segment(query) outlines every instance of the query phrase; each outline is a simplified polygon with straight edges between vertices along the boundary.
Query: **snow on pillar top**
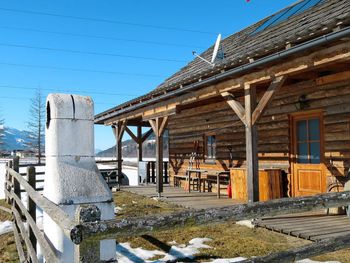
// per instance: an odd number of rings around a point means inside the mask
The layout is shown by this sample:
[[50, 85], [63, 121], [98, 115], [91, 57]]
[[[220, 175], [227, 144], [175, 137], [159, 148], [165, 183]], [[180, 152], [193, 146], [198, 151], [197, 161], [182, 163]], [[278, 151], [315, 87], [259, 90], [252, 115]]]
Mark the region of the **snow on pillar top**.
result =
[[94, 157], [94, 138], [93, 129], [94, 113], [93, 102], [91, 98], [86, 96], [63, 94], [49, 94], [46, 103], [47, 111], [46, 134], [46, 157], [55, 156], [59, 157], [67, 156]]

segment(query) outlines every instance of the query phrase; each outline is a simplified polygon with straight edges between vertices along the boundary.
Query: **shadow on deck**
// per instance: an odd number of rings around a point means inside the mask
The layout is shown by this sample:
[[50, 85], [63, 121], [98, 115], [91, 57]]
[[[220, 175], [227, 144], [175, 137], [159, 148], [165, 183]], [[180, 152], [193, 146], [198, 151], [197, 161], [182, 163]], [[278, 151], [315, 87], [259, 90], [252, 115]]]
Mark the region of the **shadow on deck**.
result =
[[[241, 203], [223, 195], [219, 200], [216, 193], [206, 192], [205, 193], [193, 192], [189, 193], [178, 187], [174, 187], [167, 185], [164, 186], [164, 191], [162, 194], [164, 201], [185, 207], [187, 208], [198, 209], [216, 208], [228, 206]], [[122, 186], [121, 189], [122, 190], [148, 197], [157, 197], [155, 185], [146, 185], [144, 186]]]

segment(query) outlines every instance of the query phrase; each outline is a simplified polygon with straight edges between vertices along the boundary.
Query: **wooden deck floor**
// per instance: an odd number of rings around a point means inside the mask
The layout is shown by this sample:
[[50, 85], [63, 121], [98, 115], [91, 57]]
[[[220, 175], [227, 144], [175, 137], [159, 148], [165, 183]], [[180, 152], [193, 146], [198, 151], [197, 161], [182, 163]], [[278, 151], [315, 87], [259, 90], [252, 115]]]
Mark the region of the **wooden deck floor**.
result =
[[[277, 232], [312, 241], [317, 241], [333, 237], [350, 234], [350, 218], [344, 215], [326, 215], [324, 211], [305, 213], [258, 219], [253, 222], [258, 227], [262, 227]], [[178, 187], [165, 186], [163, 196], [165, 201], [189, 208], [198, 209], [217, 208], [241, 203], [224, 196], [218, 199], [215, 193], [203, 193], [193, 192], [189, 193]], [[122, 190], [127, 191], [148, 197], [155, 197], [156, 193], [155, 186], [153, 185], [135, 187], [123, 186]]]
[[323, 239], [331, 238], [343, 235], [350, 235], [350, 218], [344, 215], [327, 215], [323, 212], [316, 212], [314, 213], [310, 213], [298, 214], [275, 217], [260, 219], [256, 220], [255, 223], [258, 227], [262, 227], [278, 232], [301, 238], [313, 241], [319, 241]]
[[[188, 208], [201, 209], [213, 208], [220, 207], [229, 206], [235, 204], [240, 203], [231, 199], [226, 196], [223, 196], [219, 199], [217, 198], [216, 193], [212, 193], [204, 192], [206, 193], [193, 192], [189, 193], [178, 187], [164, 186], [164, 192], [162, 196], [166, 202], [168, 202], [183, 206]], [[148, 197], [156, 197], [156, 189], [154, 185], [149, 185], [147, 186], [139, 186], [135, 187], [129, 186], [122, 186], [121, 190], [127, 191]]]

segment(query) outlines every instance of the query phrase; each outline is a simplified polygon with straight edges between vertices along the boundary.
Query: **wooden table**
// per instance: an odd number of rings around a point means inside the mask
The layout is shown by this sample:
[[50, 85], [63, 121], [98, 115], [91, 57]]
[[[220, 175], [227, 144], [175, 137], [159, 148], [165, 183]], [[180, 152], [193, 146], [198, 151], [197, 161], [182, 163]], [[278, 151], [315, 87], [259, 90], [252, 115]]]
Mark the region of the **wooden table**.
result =
[[198, 181], [198, 188], [200, 192], [200, 186], [201, 174], [204, 173], [208, 172], [207, 170], [197, 169], [188, 169], [187, 168], [186, 173], [188, 184], [188, 191], [190, 194], [191, 188], [190, 190], [191, 174], [194, 173], [197, 175]]

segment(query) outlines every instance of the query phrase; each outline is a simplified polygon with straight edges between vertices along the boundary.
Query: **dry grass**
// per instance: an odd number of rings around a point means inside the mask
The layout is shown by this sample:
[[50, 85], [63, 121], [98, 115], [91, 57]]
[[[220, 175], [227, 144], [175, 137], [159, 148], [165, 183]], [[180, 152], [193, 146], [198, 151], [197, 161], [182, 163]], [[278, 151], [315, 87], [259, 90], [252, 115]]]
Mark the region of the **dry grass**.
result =
[[[11, 233], [7, 233], [9, 234], [0, 235], [0, 262], [8, 262], [10, 263], [15, 262], [19, 262], [19, 260], [17, 252], [13, 234]], [[0, 211], [0, 221], [2, 222], [8, 220], [12, 220], [12, 215], [1, 210]], [[7, 207], [5, 208], [10, 208], [10, 207], [4, 200], [0, 200], [0, 206]]]
[[165, 202], [143, 197], [139, 195], [123, 191], [119, 191], [114, 194], [114, 201], [116, 206], [123, 209], [117, 214], [118, 218], [133, 217], [145, 216], [147, 215], [164, 214], [183, 210], [185, 208], [171, 204]]

